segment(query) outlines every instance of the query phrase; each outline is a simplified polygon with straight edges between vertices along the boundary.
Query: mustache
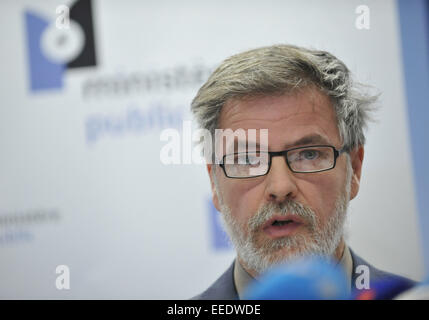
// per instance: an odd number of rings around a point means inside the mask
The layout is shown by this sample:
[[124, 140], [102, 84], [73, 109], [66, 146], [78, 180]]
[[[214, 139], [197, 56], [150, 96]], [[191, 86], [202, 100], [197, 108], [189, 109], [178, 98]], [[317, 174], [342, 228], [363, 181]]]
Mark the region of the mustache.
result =
[[260, 208], [253, 217], [249, 219], [248, 225], [249, 231], [256, 231], [270, 219], [277, 215], [284, 216], [289, 215], [295, 215], [303, 220], [310, 229], [310, 230], [314, 230], [317, 224], [317, 216], [313, 210], [309, 207], [298, 202], [293, 200], [286, 200], [281, 203], [272, 203], [274, 202], [267, 203], [260, 207]]

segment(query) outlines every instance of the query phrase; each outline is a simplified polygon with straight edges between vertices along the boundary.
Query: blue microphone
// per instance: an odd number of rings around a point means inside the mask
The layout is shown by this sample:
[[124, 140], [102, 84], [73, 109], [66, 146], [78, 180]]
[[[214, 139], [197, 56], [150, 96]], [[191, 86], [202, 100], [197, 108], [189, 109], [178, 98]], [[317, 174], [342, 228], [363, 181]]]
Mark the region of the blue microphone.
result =
[[250, 285], [243, 296], [244, 299], [255, 300], [340, 300], [349, 299], [349, 296], [346, 275], [340, 266], [329, 260], [319, 257], [311, 257], [307, 258], [302, 258], [286, 264], [281, 264], [274, 267]]

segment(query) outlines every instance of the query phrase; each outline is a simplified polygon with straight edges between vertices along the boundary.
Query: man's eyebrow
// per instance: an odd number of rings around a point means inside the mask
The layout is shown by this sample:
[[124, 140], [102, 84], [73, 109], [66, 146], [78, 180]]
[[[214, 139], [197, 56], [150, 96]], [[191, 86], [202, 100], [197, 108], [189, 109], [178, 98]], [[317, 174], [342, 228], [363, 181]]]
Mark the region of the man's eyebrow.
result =
[[[294, 142], [290, 144], [285, 145], [285, 149], [302, 145], [317, 144], [330, 145], [329, 141], [322, 136], [318, 134], [310, 134], [312, 135], [305, 136]], [[257, 142], [253, 142], [253, 141], [249, 143], [257, 148], [260, 148], [260, 144]], [[237, 139], [235, 139], [235, 144], [237, 141]]]
[[289, 145], [291, 147], [302, 145], [313, 144], [330, 144], [327, 139], [326, 139], [322, 136], [318, 134], [314, 134], [307, 136], [303, 137]]

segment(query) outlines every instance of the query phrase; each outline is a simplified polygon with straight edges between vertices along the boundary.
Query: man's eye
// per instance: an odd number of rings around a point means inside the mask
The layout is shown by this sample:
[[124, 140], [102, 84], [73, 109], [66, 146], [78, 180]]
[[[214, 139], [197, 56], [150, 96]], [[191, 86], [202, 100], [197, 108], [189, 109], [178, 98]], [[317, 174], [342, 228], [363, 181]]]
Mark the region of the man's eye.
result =
[[259, 161], [258, 160], [256, 157], [250, 156], [246, 156], [246, 164], [254, 165], [255, 164]]
[[301, 151], [300, 155], [300, 159], [301, 158], [305, 160], [313, 160], [318, 158], [319, 156], [319, 152], [316, 150], [303, 150], [305, 151]]

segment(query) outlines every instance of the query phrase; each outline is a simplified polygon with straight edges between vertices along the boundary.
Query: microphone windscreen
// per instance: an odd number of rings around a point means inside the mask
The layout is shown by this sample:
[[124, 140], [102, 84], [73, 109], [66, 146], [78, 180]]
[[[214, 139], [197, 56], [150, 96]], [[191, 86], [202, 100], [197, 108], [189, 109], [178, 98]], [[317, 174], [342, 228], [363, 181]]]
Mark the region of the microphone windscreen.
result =
[[346, 274], [341, 267], [337, 264], [324, 258], [314, 257], [309, 258], [302, 258], [286, 264], [280, 264], [272, 268], [250, 285], [244, 295], [244, 299], [256, 300], [340, 300], [349, 298], [347, 280]]

